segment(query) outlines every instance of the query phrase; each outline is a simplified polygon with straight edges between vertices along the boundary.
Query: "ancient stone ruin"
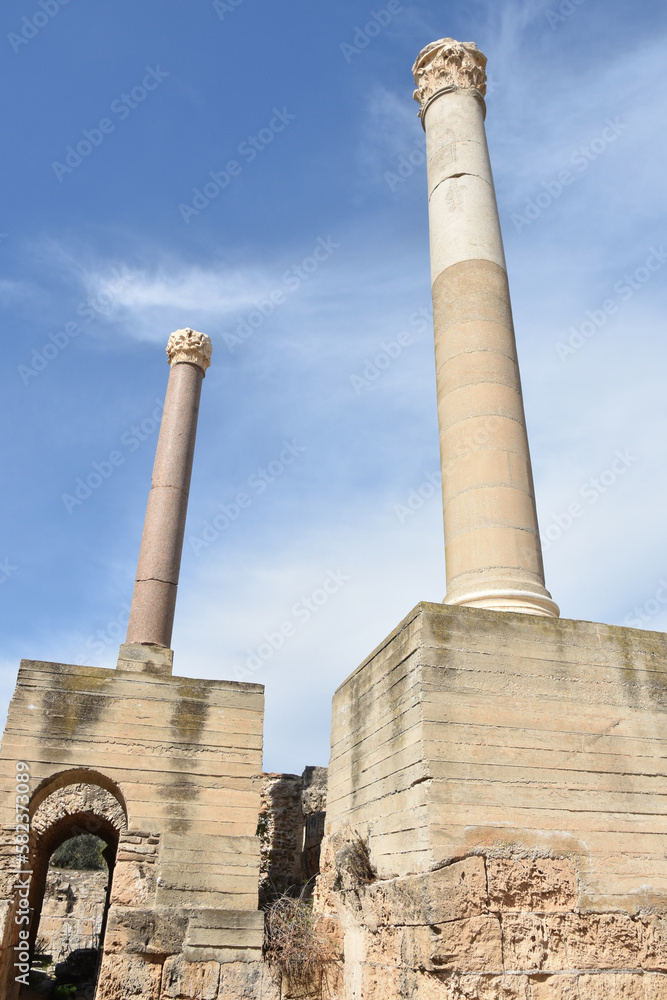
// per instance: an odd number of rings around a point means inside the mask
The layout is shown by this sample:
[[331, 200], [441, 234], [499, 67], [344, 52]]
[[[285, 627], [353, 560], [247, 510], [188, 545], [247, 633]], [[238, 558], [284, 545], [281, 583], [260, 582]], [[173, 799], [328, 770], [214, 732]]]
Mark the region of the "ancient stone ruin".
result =
[[[505, 261], [485, 132], [485, 58], [474, 45], [443, 38], [422, 50], [413, 69], [427, 148], [436, 363], [448, 590], [443, 604], [418, 604], [334, 693], [330, 768], [307, 768], [302, 775], [262, 774], [263, 689], [260, 685], [175, 677], [170, 646], [201, 385], [212, 355], [209, 339], [191, 330], [178, 331], [169, 340], [170, 375], [127, 637], [115, 670], [23, 660], [2, 743], [2, 803], [0, 996], [33, 996], [35, 944], [40, 937], [55, 951], [66, 918], [76, 911], [77, 941], [98, 939], [95, 1000], [277, 1000], [312, 997], [340, 1000], [587, 1000], [667, 998], [667, 636], [660, 634], [561, 618], [545, 585]], [[56, 847], [80, 832], [93, 832], [107, 844], [108, 878], [65, 882], [47, 874]], [[94, 893], [102, 914], [91, 918]]]

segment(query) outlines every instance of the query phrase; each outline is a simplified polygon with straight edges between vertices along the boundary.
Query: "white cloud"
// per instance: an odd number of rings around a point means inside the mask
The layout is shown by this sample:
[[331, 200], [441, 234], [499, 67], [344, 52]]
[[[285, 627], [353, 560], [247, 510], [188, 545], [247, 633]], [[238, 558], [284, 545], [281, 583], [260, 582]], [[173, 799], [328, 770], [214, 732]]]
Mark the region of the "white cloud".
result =
[[16, 281], [8, 279], [0, 279], [0, 303], [3, 305], [9, 305], [29, 298], [33, 292], [29, 283], [22, 281]]

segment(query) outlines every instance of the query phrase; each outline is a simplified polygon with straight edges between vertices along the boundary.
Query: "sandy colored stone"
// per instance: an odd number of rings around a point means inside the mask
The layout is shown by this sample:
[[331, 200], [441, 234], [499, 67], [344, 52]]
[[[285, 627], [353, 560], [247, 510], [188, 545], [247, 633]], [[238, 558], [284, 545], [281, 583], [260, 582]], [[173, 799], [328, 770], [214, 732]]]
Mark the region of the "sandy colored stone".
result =
[[644, 976], [628, 973], [614, 974], [602, 973], [598, 975], [581, 975], [578, 980], [579, 992], [578, 1000], [646, 1000]]
[[577, 879], [573, 861], [566, 859], [538, 858], [532, 859], [507, 859], [490, 857], [486, 862], [490, 908], [505, 912], [513, 910], [565, 912], [576, 909], [578, 897]]
[[73, 950], [95, 948], [98, 944], [107, 892], [108, 871], [83, 871], [50, 869], [47, 875], [44, 897], [39, 923], [38, 936], [44, 943], [44, 951], [53, 957], [53, 963], [60, 962]]
[[400, 939], [401, 959], [407, 966], [434, 971], [457, 971], [463, 969], [472, 972], [498, 972], [503, 970], [502, 939], [500, 922], [497, 917], [489, 915], [468, 918], [437, 925], [400, 928]]
[[580, 1000], [579, 987], [579, 977], [573, 975], [565, 974], [564, 975], [530, 976], [530, 990], [531, 1000]]
[[365, 964], [363, 968], [363, 976], [361, 994], [364, 1000], [389, 1000], [389, 998], [399, 997], [406, 994], [401, 990], [406, 978], [406, 972], [396, 967], [385, 967], [381, 965]]
[[105, 937], [105, 953], [116, 955], [131, 954], [154, 956], [161, 956], [181, 953], [188, 925], [189, 918], [187, 912], [162, 908], [142, 909], [111, 906], [109, 911], [107, 931]]
[[447, 523], [451, 528], [451, 538], [456, 537], [459, 533], [471, 531], [478, 527], [487, 527], [496, 525], [523, 530], [527, 515], [533, 510], [534, 500], [530, 495], [510, 485], [495, 486], [482, 485], [460, 493], [448, 502], [446, 510]]
[[160, 1000], [162, 972], [161, 962], [150, 962], [134, 956], [105, 955], [102, 963], [96, 996], [96, 1000], [133, 1000], [137, 998], [144, 1000]]
[[[429, 44], [421, 50], [412, 69], [416, 89], [412, 97], [420, 104], [420, 117], [424, 116], [434, 96], [444, 88], [457, 91], [471, 89], [476, 93], [481, 105], [486, 92], [486, 74], [485, 69], [487, 60], [474, 43], [468, 42], [459, 42], [451, 38], [443, 38]], [[449, 128], [444, 128], [441, 132], [431, 132], [432, 136], [437, 136], [441, 144], [445, 144], [451, 134]]]
[[[423, 85], [426, 78], [461, 80], [460, 59], [468, 59], [466, 46], [447, 38], [427, 47], [417, 60], [430, 59], [428, 72], [420, 68], [419, 94], [423, 94], [422, 113], [426, 133], [430, 235], [440, 447], [445, 498], [444, 517], [447, 581], [446, 603], [525, 612], [542, 615], [558, 615], [558, 609], [545, 589], [539, 535], [502, 237], [484, 125], [482, 56], [480, 52], [479, 87]], [[466, 465], [450, 463], [460, 452], [458, 425], [465, 421], [486, 434], [489, 416], [501, 415], [522, 430], [517, 450], [517, 433], [503, 441], [503, 426], [496, 424], [488, 454], [516, 453], [523, 472], [520, 488], [501, 490], [488, 486], [494, 479], [493, 460], [487, 473], [478, 469], [473, 480], [466, 480]], [[477, 530], [491, 525], [504, 529], [504, 535], [522, 535], [521, 542], [498, 549], [503, 536]], [[452, 541], [462, 530], [470, 531], [472, 544], [459, 544], [453, 552]], [[456, 329], [466, 325], [467, 342]], [[523, 550], [524, 560], [517, 559], [516, 551]], [[527, 562], [533, 577], [523, 572]]]
[[358, 908], [364, 925], [371, 930], [384, 925], [408, 925], [435, 924], [480, 914], [487, 909], [486, 878], [483, 858], [473, 857], [424, 875], [407, 878], [382, 881], [343, 895], [347, 906]]
[[370, 965], [393, 966], [400, 966], [402, 961], [402, 946], [403, 938], [398, 928], [382, 926], [372, 930], [367, 930], [364, 935], [365, 949], [364, 961]]
[[[484, 975], [455, 973], [450, 975], [422, 973], [417, 974], [413, 1000], [531, 1000], [529, 981], [527, 976]], [[402, 994], [391, 994], [387, 993], [384, 1000], [392, 1000]]]
[[667, 1000], [667, 974], [658, 974], [650, 973], [643, 976], [643, 980], [645, 993], [644, 1000]]
[[155, 865], [133, 861], [126, 861], [119, 859], [114, 871], [112, 887], [111, 902], [124, 906], [137, 906], [142, 907], [151, 903], [155, 895], [156, 880]]
[[628, 914], [622, 913], [601, 914], [588, 912], [577, 914], [572, 914], [564, 916], [567, 954], [570, 967], [581, 969], [631, 969], [639, 966], [639, 942], [637, 925]]
[[568, 967], [564, 939], [565, 919], [559, 915], [543, 915], [531, 913], [502, 913], [502, 932], [504, 963], [505, 971], [561, 970]]
[[263, 962], [248, 963], [244, 962], [233, 962], [221, 964], [218, 994], [219, 1000], [275, 1000], [281, 1000], [281, 994], [279, 982]]
[[640, 948], [639, 963], [644, 970], [659, 971], [667, 973], [667, 914], [643, 916], [637, 920]]
[[456, 494], [452, 491], [456, 489], [465, 492], [468, 488], [484, 485], [512, 485], [512, 477], [510, 469], [510, 455], [505, 451], [489, 449], [478, 449], [469, 451], [460, 455], [453, 455], [448, 461], [447, 468], [452, 471], [452, 475], [447, 475], [443, 483], [443, 500], [446, 505]]
[[[51, 793], [42, 799], [37, 808], [32, 819], [31, 828], [38, 837], [42, 837], [48, 829], [64, 821], [69, 817], [84, 817], [89, 814], [105, 818], [118, 834], [126, 828], [127, 821], [123, 807], [117, 796], [93, 783], [73, 782], [63, 787], [54, 789]], [[86, 821], [82, 818], [78, 825], [83, 827]], [[91, 829], [87, 832], [97, 832]]]
[[216, 1000], [218, 993], [218, 987], [220, 976], [220, 966], [217, 962], [197, 963], [184, 962], [179, 956], [167, 958], [163, 967], [161, 1000], [209, 1000]]
[[[259, 786], [255, 777], [261, 768], [262, 689], [256, 685], [117, 671], [74, 665], [26, 661], [22, 665], [6, 728], [0, 775], [4, 795], [0, 803], [5, 828], [16, 759], [29, 761], [31, 790], [39, 789], [34, 801], [35, 884], [38, 888], [50, 851], [68, 835], [86, 831], [103, 836], [112, 847], [118, 840], [114, 903], [110, 906], [105, 942], [102, 989], [96, 1000], [119, 1000], [137, 996], [158, 997], [161, 961], [167, 956], [183, 953], [190, 916], [179, 907], [187, 902], [213, 910], [242, 911], [261, 925], [258, 909], [259, 844], [255, 835], [259, 805]], [[160, 906], [154, 890], [163, 869], [171, 884], [206, 884], [205, 893], [164, 888], [170, 907]], [[253, 929], [253, 948], [225, 949], [226, 957], [261, 957], [261, 926]], [[0, 995], [15, 1000], [5, 987], [10, 969], [4, 951]], [[87, 915], [81, 922], [79, 937], [95, 933], [96, 927]], [[53, 919], [47, 912], [44, 927]]]
[[[667, 910], [667, 823], [658, 789], [665, 771], [662, 737], [667, 701], [667, 640], [662, 635], [593, 623], [499, 614], [485, 610], [422, 604], [417, 606], [337, 690], [334, 697], [327, 830], [349, 828], [367, 832], [370, 853], [381, 879], [424, 872], [446, 861], [486, 852], [492, 908], [565, 912], [576, 888], [569, 859], [576, 869], [577, 909], [609, 911]], [[408, 737], [421, 753], [421, 775], [413, 762], [380, 778], [380, 754], [389, 763], [403, 752]], [[523, 859], [511, 875], [495, 875], [508, 856]], [[546, 874], [530, 867], [544, 863], [549, 855]]]

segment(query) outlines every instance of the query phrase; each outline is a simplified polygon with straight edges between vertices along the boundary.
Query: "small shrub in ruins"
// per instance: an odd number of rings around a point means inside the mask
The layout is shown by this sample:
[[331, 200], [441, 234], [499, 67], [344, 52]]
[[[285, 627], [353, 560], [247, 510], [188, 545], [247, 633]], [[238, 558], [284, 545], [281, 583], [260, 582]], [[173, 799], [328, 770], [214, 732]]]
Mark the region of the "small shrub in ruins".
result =
[[376, 880], [377, 874], [371, 863], [367, 845], [360, 835], [356, 834], [355, 838], [336, 852], [335, 857], [335, 865], [337, 875], [335, 889], [352, 889], [366, 885]]
[[274, 902], [266, 912], [264, 953], [266, 961], [287, 980], [291, 986], [306, 987], [320, 983], [328, 965], [338, 957], [335, 946], [318, 927], [318, 917], [313, 912], [311, 903], [301, 898], [295, 898], [285, 895]]

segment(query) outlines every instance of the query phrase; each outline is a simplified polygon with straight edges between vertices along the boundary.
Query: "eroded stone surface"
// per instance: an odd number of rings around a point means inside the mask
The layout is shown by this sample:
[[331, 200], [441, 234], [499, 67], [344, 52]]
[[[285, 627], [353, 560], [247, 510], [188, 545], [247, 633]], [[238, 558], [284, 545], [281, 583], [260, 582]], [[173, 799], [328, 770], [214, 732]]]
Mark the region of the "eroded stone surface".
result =
[[96, 1000], [133, 1000], [137, 998], [144, 1000], [160, 1000], [162, 969], [161, 963], [147, 961], [141, 958], [126, 955], [120, 956], [105, 956], [102, 964]]
[[51, 869], [48, 873], [38, 932], [45, 953], [51, 955], [54, 963], [61, 962], [68, 954], [77, 949], [89, 949], [98, 947], [107, 890], [108, 871], [80, 871]]
[[401, 928], [399, 932], [402, 961], [411, 967], [435, 971], [457, 971], [464, 969], [470, 972], [502, 972], [503, 966], [501, 926], [496, 915], [486, 915], [427, 926]]
[[565, 912], [573, 910], [577, 904], [578, 894], [576, 874], [573, 862], [566, 859], [539, 858], [531, 859], [507, 859], [490, 857], [486, 864], [488, 880], [489, 904], [491, 908], [506, 911], [516, 910], [525, 911], [556, 911]]
[[637, 925], [628, 914], [618, 913], [601, 914], [595, 913], [568, 914], [566, 921], [567, 956], [570, 967], [578, 969], [631, 969], [639, 966], [639, 946]]
[[646, 1000], [644, 977], [630, 974], [611, 974], [603, 973], [598, 975], [582, 975], [578, 980], [579, 992], [579, 1000], [621, 1000]]
[[163, 971], [161, 998], [172, 1000], [215, 1000], [218, 996], [218, 987], [220, 976], [220, 966], [218, 962], [196, 963], [184, 962], [180, 957], [171, 957], [166, 960]]
[[264, 963], [233, 962], [221, 964], [219, 987], [219, 1000], [255, 1000], [260, 997], [264, 1000], [280, 1000], [280, 988], [271, 972]]
[[[523, 976], [483, 975], [464, 975], [458, 973], [448, 976], [422, 975], [416, 987], [416, 1000], [531, 1000], [529, 982], [528, 978]], [[386, 1000], [390, 995], [385, 994]]]
[[503, 947], [505, 969], [509, 971], [562, 970], [568, 968], [564, 937], [565, 925], [565, 917], [558, 915], [549, 915], [530, 913], [503, 913], [502, 918]]
[[35, 811], [31, 824], [33, 833], [39, 838], [51, 827], [70, 816], [87, 815], [104, 816], [119, 833], [127, 824], [125, 813], [121, 804], [112, 793], [96, 785], [80, 782], [57, 789], [45, 798]]
[[638, 929], [640, 945], [640, 960], [642, 968], [649, 970], [659, 970], [667, 973], [667, 917], [660, 915], [649, 915], [638, 921]]
[[564, 975], [534, 976], [530, 978], [531, 1000], [580, 1000], [579, 991], [579, 977], [566, 974]]

